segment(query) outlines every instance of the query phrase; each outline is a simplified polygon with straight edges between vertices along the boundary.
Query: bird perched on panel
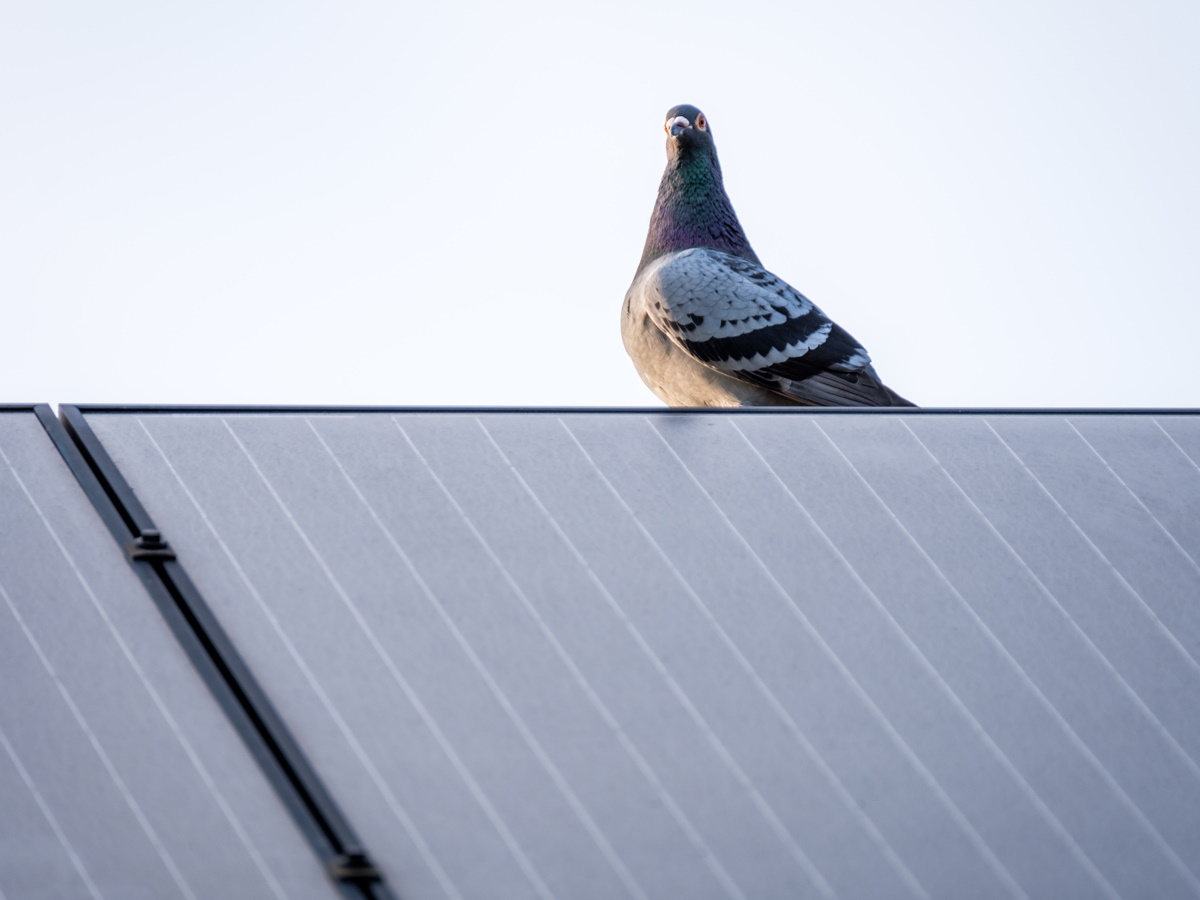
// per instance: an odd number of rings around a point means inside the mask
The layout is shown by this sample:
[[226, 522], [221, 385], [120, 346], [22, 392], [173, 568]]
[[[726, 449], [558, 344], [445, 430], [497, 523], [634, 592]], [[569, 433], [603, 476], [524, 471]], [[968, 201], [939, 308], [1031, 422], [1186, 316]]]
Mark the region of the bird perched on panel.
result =
[[880, 382], [865, 348], [803, 295], [762, 266], [746, 237], [724, 188], [711, 128], [704, 114], [694, 106], [682, 105], [668, 110], [665, 123], [668, 161], [657, 196], [641, 261], [623, 303], [622, 338], [642, 380], [670, 406], [914, 406]]

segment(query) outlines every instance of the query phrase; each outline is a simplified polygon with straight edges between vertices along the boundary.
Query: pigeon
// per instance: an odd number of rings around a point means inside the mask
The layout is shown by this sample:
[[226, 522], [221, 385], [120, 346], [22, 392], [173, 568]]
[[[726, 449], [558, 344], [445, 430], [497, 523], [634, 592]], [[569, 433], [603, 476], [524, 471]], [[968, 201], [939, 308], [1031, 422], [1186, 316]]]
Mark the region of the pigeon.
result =
[[669, 406], [725, 407], [752, 406], [914, 406], [881, 382], [864, 347], [802, 294], [763, 267], [745, 235], [724, 188], [710, 123], [697, 107], [682, 104], [667, 111], [665, 125], [668, 162], [659, 188], [642, 256], [623, 305], [622, 330], [623, 343], [644, 383]]

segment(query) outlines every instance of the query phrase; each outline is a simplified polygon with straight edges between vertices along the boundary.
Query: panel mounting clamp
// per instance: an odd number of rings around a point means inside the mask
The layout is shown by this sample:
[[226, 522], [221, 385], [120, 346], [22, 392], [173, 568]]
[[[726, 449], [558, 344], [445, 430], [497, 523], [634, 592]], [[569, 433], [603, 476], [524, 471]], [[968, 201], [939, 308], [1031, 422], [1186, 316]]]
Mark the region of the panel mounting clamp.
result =
[[131, 561], [158, 561], [173, 560], [177, 557], [173, 549], [163, 540], [159, 531], [155, 529], [144, 528], [137, 537], [125, 542], [124, 547], [126, 554]]
[[362, 849], [354, 847], [348, 847], [342, 852], [328, 861], [329, 873], [336, 881], [365, 883], [382, 881], [382, 876]]

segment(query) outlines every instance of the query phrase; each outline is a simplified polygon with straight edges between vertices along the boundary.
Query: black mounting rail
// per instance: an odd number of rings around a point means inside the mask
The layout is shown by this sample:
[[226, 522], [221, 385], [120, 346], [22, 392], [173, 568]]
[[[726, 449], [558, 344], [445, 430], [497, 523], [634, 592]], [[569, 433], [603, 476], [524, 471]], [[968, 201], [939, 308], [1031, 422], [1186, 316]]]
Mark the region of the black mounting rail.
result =
[[47, 405], [38, 405], [33, 409], [77, 480], [126, 556], [191, 661], [249, 749], [340, 893], [345, 897], [372, 900], [396, 900], [352, 828], [204, 598], [85, 419], [79, 406], [60, 405], [61, 424]]

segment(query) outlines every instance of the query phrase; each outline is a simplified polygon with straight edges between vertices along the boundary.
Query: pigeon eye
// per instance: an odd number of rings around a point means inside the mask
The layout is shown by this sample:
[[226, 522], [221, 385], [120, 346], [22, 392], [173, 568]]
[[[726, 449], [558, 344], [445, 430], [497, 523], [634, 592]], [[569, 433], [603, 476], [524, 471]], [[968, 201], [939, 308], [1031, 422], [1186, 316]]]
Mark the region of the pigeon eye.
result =
[[696, 126], [701, 130], [706, 130], [706, 119], [702, 114], [697, 117], [696, 122]]

